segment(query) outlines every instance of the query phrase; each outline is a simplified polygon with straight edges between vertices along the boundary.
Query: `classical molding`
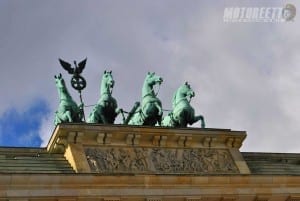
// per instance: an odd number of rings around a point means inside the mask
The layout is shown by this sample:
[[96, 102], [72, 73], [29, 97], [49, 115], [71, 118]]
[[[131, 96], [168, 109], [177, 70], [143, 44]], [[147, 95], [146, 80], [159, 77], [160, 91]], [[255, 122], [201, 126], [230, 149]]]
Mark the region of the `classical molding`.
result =
[[86, 145], [116, 145], [121, 146], [125, 145], [130, 146], [168, 147], [176, 148], [177, 147], [206, 148], [222, 148], [239, 149], [246, 136], [246, 132], [242, 131], [232, 131], [228, 129], [211, 129], [189, 128], [184, 128], [180, 129], [176, 128], [156, 127], [131, 126], [125, 125], [108, 125], [79, 123], [77, 124], [61, 124], [56, 127], [47, 146], [47, 150], [51, 153], [63, 153], [68, 143], [80, 143]]

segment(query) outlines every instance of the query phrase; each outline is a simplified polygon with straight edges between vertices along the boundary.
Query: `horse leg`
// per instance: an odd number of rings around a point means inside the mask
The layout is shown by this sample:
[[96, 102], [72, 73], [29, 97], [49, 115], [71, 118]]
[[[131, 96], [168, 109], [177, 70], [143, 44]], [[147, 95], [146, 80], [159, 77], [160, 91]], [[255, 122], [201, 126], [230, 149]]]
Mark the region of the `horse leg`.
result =
[[98, 107], [97, 114], [98, 118], [99, 116], [99, 123], [108, 124], [109, 123], [106, 118], [104, 114], [104, 109], [100, 104]]
[[121, 112], [123, 123], [123, 125], [126, 119], [124, 115], [124, 112], [122, 108], [118, 108], [115, 110], [116, 116], [117, 117]]
[[57, 110], [55, 113], [55, 117], [54, 124], [56, 125], [62, 122], [62, 121], [58, 112]]
[[197, 116], [194, 117], [194, 122], [193, 123], [197, 122], [197, 121], [201, 120], [201, 128], [205, 128], [205, 124], [204, 117], [201, 115]]
[[161, 118], [163, 114], [163, 112], [162, 108], [160, 104], [157, 103], [159, 102], [155, 102], [155, 106], [156, 106], [158, 110], [158, 114]]
[[65, 112], [64, 116], [66, 121], [69, 122], [73, 122], [72, 115], [71, 116], [71, 111], [69, 110]]
[[189, 111], [188, 111], [184, 109], [185, 110], [183, 110], [176, 115], [176, 113], [174, 113], [175, 117], [175, 127], [187, 127], [187, 124], [191, 124], [190, 125], [193, 123], [194, 119], [191, 120], [189, 116]]
[[89, 115], [87, 122], [90, 123], [98, 123], [98, 118], [96, 117], [97, 115], [96, 116], [96, 111], [92, 111]]
[[163, 114], [162, 107], [157, 103], [159, 102], [155, 102], [154, 104], [155, 106], [158, 110], [157, 123], [158, 121], [159, 126], [161, 126], [162, 118]]
[[93, 110], [90, 114], [89, 116], [88, 123], [103, 123], [101, 116], [102, 107], [98, 104], [93, 108]]

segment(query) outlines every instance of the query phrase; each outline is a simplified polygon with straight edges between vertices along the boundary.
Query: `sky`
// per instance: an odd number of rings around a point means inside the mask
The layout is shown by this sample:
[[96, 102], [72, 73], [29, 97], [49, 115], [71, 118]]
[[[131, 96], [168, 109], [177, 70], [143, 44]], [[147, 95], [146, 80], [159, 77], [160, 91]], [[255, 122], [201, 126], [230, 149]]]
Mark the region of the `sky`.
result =
[[[187, 80], [197, 95], [190, 101], [196, 113], [204, 115], [207, 128], [223, 128], [248, 132], [241, 151], [258, 152], [300, 152], [300, 39], [300, 21], [299, 14], [290, 22], [273, 23], [253, 22], [224, 22], [224, 9], [232, 7], [284, 7], [288, 2], [300, 10], [300, 1], [266, 0], [222, 0], [218, 1], [202, 0], [165, 0], [161, 1], [139, 0], [54, 0], [50, 1], [32, 0], [23, 1], [15, 0], [0, 0], [0, 56], [1, 60], [0, 89], [1, 93], [0, 104], [0, 146], [45, 147], [54, 129], [54, 114], [58, 107], [59, 101], [54, 79], [54, 75], [62, 74], [74, 99], [79, 103], [78, 93], [71, 88], [69, 81], [71, 77], [59, 64], [58, 57], [70, 62], [74, 60], [80, 61], [87, 57], [87, 63], [82, 75], [87, 81], [87, 86], [82, 93], [85, 105], [95, 104], [99, 98], [100, 80], [104, 70], [112, 70], [115, 82], [113, 96], [118, 100], [118, 105], [126, 111], [130, 111], [136, 101], [140, 101], [142, 84], [147, 72], [155, 72], [165, 79], [157, 94], [165, 109], [171, 109], [172, 93]], [[92, 108], [87, 106], [84, 113], [88, 114]], [[200, 127], [200, 123], [195, 123], [192, 127]], [[120, 118], [115, 123], [121, 123]]]

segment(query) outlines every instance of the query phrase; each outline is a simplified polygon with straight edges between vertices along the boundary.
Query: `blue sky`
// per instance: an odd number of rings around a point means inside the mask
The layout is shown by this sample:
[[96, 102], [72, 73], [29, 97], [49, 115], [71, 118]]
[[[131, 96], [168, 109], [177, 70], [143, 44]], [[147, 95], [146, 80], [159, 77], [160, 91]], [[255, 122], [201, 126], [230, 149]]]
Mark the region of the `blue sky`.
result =
[[[208, 128], [227, 128], [247, 131], [248, 136], [242, 148], [243, 151], [286, 152], [300, 152], [299, 144], [300, 138], [300, 95], [299, 91], [300, 81], [300, 22], [298, 12], [293, 22], [279, 23], [225, 23], [223, 19], [224, 9], [228, 7], [282, 7], [289, 3], [294, 4], [296, 8], [300, 8], [299, 1], [231, 0], [222, 1], [188, 0], [143, 1], [129, 0], [122, 1], [98, 0], [56, 0], [50, 1], [30, 0], [26, 1], [10, 0], [1, 0], [0, 5], [0, 49], [1, 67], [0, 129], [0, 146], [46, 146], [54, 127], [53, 122], [54, 114], [58, 106], [58, 97], [53, 76], [61, 72], [73, 97], [79, 103], [78, 95], [71, 87], [69, 83], [70, 76], [59, 65], [58, 58], [70, 61], [88, 58], [86, 67], [83, 74], [89, 84], [82, 94], [86, 105], [95, 104], [99, 98], [100, 79], [104, 70], [112, 70], [115, 81], [113, 95], [124, 110], [129, 111], [135, 102], [140, 100], [142, 83], [147, 71], [155, 72], [165, 78], [158, 95], [162, 102], [164, 109], [170, 109], [172, 96], [177, 87], [186, 81], [190, 83], [196, 94], [191, 103], [197, 114], [203, 114]], [[86, 108], [87, 115], [92, 108]]]
[[50, 110], [45, 100], [37, 100], [31, 103], [24, 111], [18, 111], [14, 108], [9, 109], [1, 116], [0, 121], [0, 134], [1, 138], [0, 139], [0, 144], [5, 146], [34, 147], [39, 147], [42, 142], [41, 138], [38, 133], [41, 126], [41, 119], [45, 116], [49, 115]]

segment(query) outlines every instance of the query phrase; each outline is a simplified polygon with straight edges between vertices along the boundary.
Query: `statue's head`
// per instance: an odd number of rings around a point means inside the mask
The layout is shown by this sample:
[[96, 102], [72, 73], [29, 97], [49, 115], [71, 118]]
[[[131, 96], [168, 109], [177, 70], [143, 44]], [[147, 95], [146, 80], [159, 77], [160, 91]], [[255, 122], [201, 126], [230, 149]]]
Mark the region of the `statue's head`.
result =
[[149, 85], [160, 84], [163, 82], [163, 78], [157, 75], [153, 72], [151, 73], [152, 72], [148, 72], [146, 78], [147, 82]]
[[184, 94], [184, 96], [191, 98], [195, 96], [195, 93], [188, 82], [185, 82], [180, 88], [180, 92]]
[[102, 85], [104, 81], [104, 83], [105, 85], [110, 88], [113, 88], [114, 84], [114, 80], [112, 75], [112, 71], [107, 71], [105, 70], [103, 74], [102, 81]]
[[61, 74], [57, 75], [59, 76], [56, 75], [54, 76], [56, 85], [58, 88], [64, 88], [65, 87], [65, 83], [64, 79], [63, 79]]

